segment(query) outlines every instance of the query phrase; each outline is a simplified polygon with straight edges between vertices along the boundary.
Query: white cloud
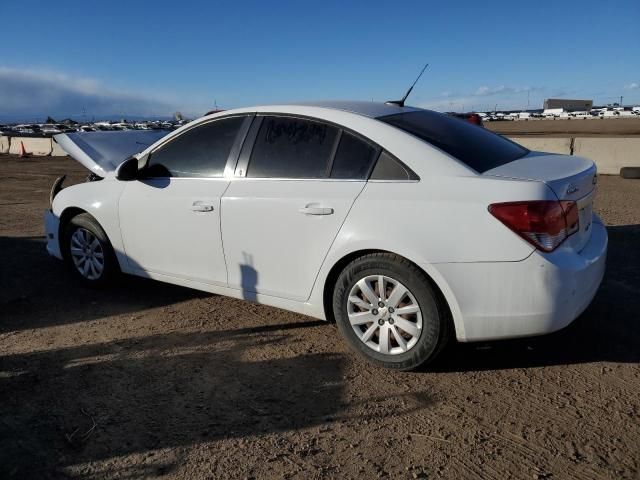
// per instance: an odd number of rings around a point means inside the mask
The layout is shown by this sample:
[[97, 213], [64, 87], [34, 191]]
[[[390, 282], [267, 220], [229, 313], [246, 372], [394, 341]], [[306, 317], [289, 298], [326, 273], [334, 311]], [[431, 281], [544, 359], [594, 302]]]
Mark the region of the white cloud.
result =
[[168, 116], [178, 109], [189, 114], [205, 111], [207, 105], [188, 105], [171, 98], [144, 94], [137, 92], [116, 90], [93, 78], [81, 78], [54, 71], [30, 69], [20, 69], [0, 66], [0, 101], [3, 116], [10, 117], [40, 117], [50, 115], [54, 117], [67, 116], [80, 117], [85, 111], [87, 117], [128, 116]]
[[526, 93], [527, 92], [540, 90], [540, 88], [522, 87], [510, 87], [503, 85], [495, 87], [481, 86], [475, 91], [473, 95], [478, 96], [489, 96], [501, 94]]
[[441, 111], [451, 111], [474, 110], [478, 111], [489, 110], [493, 110], [497, 104], [498, 108], [508, 110], [523, 108], [526, 106], [527, 98], [527, 92], [534, 93], [538, 93], [546, 90], [545, 87], [533, 87], [527, 86], [515, 87], [503, 85], [493, 86], [483, 85], [472, 91], [464, 93], [453, 93], [449, 91], [445, 91], [438, 97], [423, 102], [420, 106]]
[[640, 89], [640, 83], [638, 82], [632, 82], [624, 87], [625, 89], [630, 90], [635, 90]]

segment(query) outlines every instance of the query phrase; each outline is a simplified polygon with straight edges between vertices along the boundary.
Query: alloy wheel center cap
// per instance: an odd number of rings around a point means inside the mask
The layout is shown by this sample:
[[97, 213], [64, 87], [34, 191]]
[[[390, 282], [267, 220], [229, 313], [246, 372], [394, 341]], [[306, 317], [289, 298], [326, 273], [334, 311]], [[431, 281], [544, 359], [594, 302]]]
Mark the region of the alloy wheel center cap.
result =
[[386, 306], [384, 307], [379, 308], [378, 313], [379, 311], [379, 315], [381, 318], [385, 318], [387, 316], [388, 312], [388, 308]]

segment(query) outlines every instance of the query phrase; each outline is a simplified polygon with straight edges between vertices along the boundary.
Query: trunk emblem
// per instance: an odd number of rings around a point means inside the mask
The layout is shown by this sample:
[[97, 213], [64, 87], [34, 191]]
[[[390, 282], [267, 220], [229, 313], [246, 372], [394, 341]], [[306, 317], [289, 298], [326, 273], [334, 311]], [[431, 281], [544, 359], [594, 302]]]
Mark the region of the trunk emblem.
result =
[[579, 190], [574, 184], [570, 183], [567, 188], [566, 193], [568, 195], [570, 195], [579, 191]]

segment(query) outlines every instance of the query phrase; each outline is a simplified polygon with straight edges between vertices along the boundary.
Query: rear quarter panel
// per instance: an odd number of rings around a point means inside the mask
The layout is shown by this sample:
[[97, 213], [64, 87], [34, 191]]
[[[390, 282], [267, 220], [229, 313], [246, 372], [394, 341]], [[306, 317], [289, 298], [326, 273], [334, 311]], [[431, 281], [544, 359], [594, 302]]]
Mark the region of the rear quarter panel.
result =
[[348, 254], [363, 250], [382, 250], [398, 254], [417, 264], [434, 280], [445, 296], [453, 313], [456, 326], [462, 325], [454, 292], [438, 272], [438, 265], [446, 263], [517, 262], [529, 257], [535, 249], [487, 212], [491, 203], [532, 199], [555, 200], [555, 195], [544, 183], [481, 177], [429, 176], [422, 172], [419, 182], [386, 182], [369, 181], [351, 209], [323, 264], [309, 301], [310, 314], [322, 317], [323, 293], [327, 277], [332, 267]]

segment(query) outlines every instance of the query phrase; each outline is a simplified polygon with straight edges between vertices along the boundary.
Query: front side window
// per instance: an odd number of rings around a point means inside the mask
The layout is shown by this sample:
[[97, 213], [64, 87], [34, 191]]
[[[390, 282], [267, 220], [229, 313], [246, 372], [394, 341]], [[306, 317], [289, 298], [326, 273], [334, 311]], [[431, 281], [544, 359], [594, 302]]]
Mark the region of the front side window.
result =
[[324, 123], [303, 119], [288, 117], [265, 117], [262, 122], [250, 158], [246, 176], [256, 178], [319, 178], [326, 177], [327, 170], [338, 136], [339, 129]]
[[466, 121], [432, 111], [423, 110], [391, 115], [377, 118], [382, 122], [392, 125], [413, 135], [440, 149], [480, 173], [503, 165], [526, 155], [529, 151], [523, 147], [481, 127], [472, 124]]
[[147, 166], [147, 175], [154, 177], [222, 177], [228, 157], [244, 117], [238, 116], [218, 120], [199, 126], [187, 131], [152, 153]]

